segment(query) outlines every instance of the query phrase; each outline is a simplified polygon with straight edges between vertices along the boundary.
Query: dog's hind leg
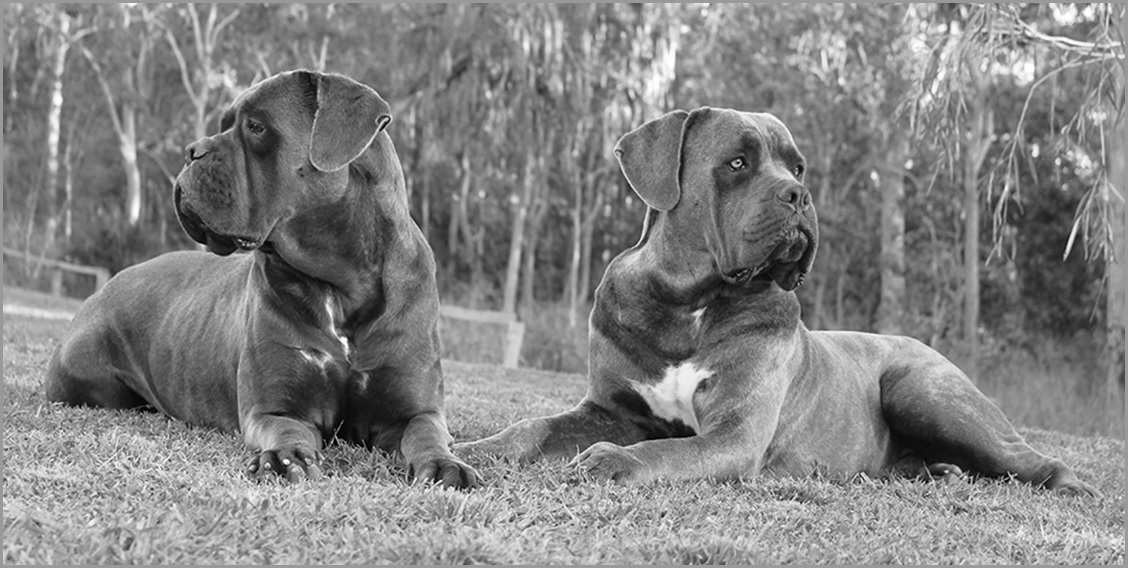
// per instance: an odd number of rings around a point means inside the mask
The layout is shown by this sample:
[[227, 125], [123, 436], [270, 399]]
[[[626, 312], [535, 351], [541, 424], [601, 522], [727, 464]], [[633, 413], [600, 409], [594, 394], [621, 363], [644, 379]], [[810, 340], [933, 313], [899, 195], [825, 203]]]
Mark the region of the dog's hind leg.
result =
[[87, 406], [117, 409], [142, 408], [151, 405], [146, 399], [120, 379], [118, 370], [107, 362], [106, 350], [100, 344], [102, 340], [87, 333], [66, 339], [52, 356], [48, 365], [44, 387], [46, 398], [50, 401], [76, 406]]
[[1079, 479], [1073, 471], [1061, 461], [1038, 452], [1021, 437], [999, 408], [993, 403], [953, 364], [934, 351], [925, 348], [906, 355], [905, 364], [889, 366], [881, 378], [881, 402], [884, 415], [894, 437], [911, 452], [929, 463], [949, 463], [970, 471], [993, 477], [1013, 475], [1023, 481], [1057, 491], [1087, 495], [1100, 495], [1095, 488]]
[[646, 439], [645, 432], [638, 426], [590, 400], [585, 400], [571, 410], [556, 415], [527, 419], [516, 423], [495, 435], [472, 442], [455, 444], [452, 448], [455, 453], [493, 455], [524, 462], [548, 458], [571, 458], [595, 443], [605, 441], [620, 445], [629, 445]]

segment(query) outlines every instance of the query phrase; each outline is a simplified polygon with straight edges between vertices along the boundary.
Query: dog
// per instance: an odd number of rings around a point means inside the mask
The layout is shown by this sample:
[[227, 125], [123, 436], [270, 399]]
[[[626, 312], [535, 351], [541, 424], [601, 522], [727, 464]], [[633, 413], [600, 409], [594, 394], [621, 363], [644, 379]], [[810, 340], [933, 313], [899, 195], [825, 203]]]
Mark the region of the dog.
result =
[[614, 150], [625, 178], [648, 207], [641, 241], [612, 260], [597, 290], [590, 320], [589, 384], [585, 397], [571, 410], [557, 415], [523, 420], [483, 440], [455, 445], [456, 450], [523, 460], [573, 456], [572, 465], [594, 478], [636, 483], [653, 479], [747, 478], [762, 474], [781, 476], [906, 474], [957, 478], [969, 473], [997, 477], [1012, 475], [1023, 481], [1065, 493], [1099, 495], [1060, 460], [1043, 455], [1027, 444], [997, 407], [951, 362], [914, 338], [854, 332], [808, 331], [800, 319], [800, 306], [794, 290], [813, 266], [818, 238], [817, 217], [804, 181], [805, 162], [785, 124], [770, 114], [706, 108], [668, 113], [624, 135]]
[[122, 271], [83, 304], [49, 363], [44, 392], [50, 401], [115, 409], [149, 407], [192, 424], [240, 433], [254, 454], [244, 469], [254, 479], [281, 477], [292, 482], [320, 477], [324, 442], [337, 438], [390, 452], [403, 461], [410, 478], [464, 489], [479, 484], [477, 472], [452, 454], [443, 407], [444, 392], [437, 326], [439, 309], [433, 252], [410, 217], [402, 169], [386, 128], [391, 119], [390, 106], [371, 88], [342, 75], [296, 70], [269, 77], [243, 92], [222, 114], [219, 133], [186, 146], [186, 162], [174, 185], [175, 212], [186, 234], [209, 250], [171, 252]]

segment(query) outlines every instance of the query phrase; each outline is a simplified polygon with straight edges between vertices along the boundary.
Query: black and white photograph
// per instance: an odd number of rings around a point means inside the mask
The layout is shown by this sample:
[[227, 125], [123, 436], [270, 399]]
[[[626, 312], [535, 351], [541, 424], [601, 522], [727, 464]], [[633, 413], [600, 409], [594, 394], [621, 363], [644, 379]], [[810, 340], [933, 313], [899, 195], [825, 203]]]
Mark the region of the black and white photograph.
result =
[[1124, 564], [1126, 245], [1128, 177], [1128, 7], [1121, 3], [478, 3], [7, 3], [3, 4], [3, 563], [12, 564], [712, 565], [1039, 564]]

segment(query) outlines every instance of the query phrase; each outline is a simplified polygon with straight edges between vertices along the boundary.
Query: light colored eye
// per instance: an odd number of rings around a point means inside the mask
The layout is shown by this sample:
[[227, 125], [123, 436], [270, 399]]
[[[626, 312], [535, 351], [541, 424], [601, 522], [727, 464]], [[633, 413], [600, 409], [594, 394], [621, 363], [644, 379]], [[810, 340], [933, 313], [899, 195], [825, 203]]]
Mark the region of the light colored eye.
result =
[[261, 134], [266, 131], [266, 127], [262, 123], [257, 120], [248, 117], [245, 122], [247, 130], [251, 133], [257, 135]]
[[732, 171], [738, 171], [743, 169], [747, 166], [743, 157], [738, 157], [731, 160], [728, 165]]

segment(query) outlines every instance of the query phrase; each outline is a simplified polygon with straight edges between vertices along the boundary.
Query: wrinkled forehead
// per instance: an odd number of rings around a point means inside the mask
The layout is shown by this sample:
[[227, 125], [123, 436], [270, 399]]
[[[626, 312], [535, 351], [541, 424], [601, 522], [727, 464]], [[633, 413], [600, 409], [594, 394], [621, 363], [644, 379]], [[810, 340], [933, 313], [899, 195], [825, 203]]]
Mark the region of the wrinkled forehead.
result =
[[243, 92], [228, 106], [222, 118], [222, 123], [229, 123], [238, 113], [249, 114], [276, 124], [288, 121], [291, 124], [303, 117], [311, 121], [316, 108], [316, 86], [312, 81], [312, 76], [307, 73], [295, 72], [287, 72], [268, 78], [253, 85]]
[[798, 149], [790, 132], [781, 120], [769, 113], [744, 112], [727, 109], [716, 110], [716, 116], [709, 128], [714, 130], [719, 140], [746, 140], [751, 137], [757, 139], [773, 155], [798, 153]]

